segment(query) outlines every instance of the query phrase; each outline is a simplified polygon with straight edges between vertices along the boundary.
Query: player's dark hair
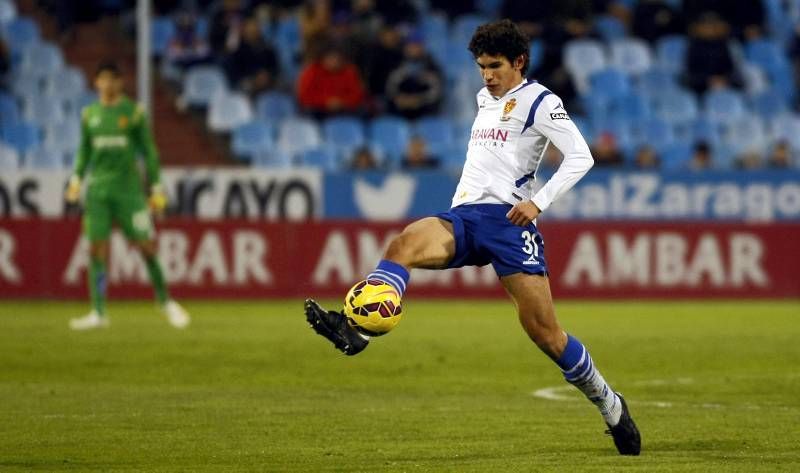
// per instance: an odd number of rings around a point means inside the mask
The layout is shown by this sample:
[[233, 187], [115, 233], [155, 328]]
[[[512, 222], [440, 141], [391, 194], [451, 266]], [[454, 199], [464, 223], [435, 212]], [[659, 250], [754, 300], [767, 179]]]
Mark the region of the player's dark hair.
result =
[[521, 74], [526, 75], [529, 65], [529, 43], [526, 37], [510, 19], [503, 19], [479, 26], [471, 39], [468, 48], [475, 58], [483, 54], [506, 57], [512, 65], [520, 55], [525, 56]]
[[95, 77], [99, 76], [101, 73], [108, 72], [112, 74], [116, 77], [121, 77], [121, 70], [119, 66], [116, 62], [112, 61], [104, 61], [99, 63], [96, 69], [95, 73]]

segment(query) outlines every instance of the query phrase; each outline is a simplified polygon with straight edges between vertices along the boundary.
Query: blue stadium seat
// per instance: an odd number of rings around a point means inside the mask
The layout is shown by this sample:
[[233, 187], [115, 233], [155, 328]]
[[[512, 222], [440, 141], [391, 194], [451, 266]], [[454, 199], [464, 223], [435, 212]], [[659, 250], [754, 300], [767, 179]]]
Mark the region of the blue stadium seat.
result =
[[656, 60], [658, 67], [675, 75], [682, 73], [685, 67], [685, 61], [688, 42], [685, 36], [679, 35], [669, 35], [659, 39], [656, 46]]
[[25, 157], [25, 167], [36, 169], [60, 169], [65, 168], [63, 156], [63, 153], [56, 150], [48, 149], [43, 147], [39, 147], [27, 153]]
[[656, 116], [672, 124], [687, 123], [695, 119], [698, 115], [698, 106], [696, 97], [692, 93], [678, 89], [673, 90], [669, 90], [658, 95], [651, 97], [651, 106]]
[[51, 125], [45, 131], [45, 138], [44, 142], [45, 148], [63, 153], [73, 153], [77, 151], [80, 139], [80, 125], [78, 121], [69, 121], [65, 120]]
[[6, 24], [12, 21], [17, 17], [17, 10], [15, 4], [10, 0], [0, 0], [0, 24]]
[[290, 155], [274, 150], [268, 153], [260, 153], [256, 155], [250, 165], [257, 167], [276, 168], [286, 168], [292, 166], [292, 161]]
[[86, 78], [80, 70], [74, 67], [70, 66], [64, 68], [56, 75], [49, 76], [45, 78], [44, 92], [48, 95], [74, 101], [78, 99], [88, 91]]
[[743, 61], [739, 64], [739, 71], [744, 83], [743, 89], [746, 94], [751, 95], [757, 95], [765, 91], [769, 86], [769, 81], [764, 70], [756, 64]]
[[378, 149], [392, 162], [398, 162], [401, 156], [406, 150], [410, 136], [410, 127], [407, 121], [403, 118], [391, 116], [383, 116], [372, 120], [368, 128], [368, 133], [370, 144]]
[[632, 76], [637, 76], [645, 72], [651, 68], [653, 62], [652, 53], [648, 44], [643, 40], [635, 38], [626, 38], [610, 43], [610, 65]]
[[413, 130], [413, 134], [424, 139], [431, 154], [441, 156], [454, 146], [454, 132], [452, 123], [447, 119], [435, 117], [426, 117], [418, 120], [415, 125]]
[[10, 82], [10, 89], [16, 96], [24, 101], [29, 99], [32, 97], [37, 97], [41, 95], [43, 91], [40, 78], [23, 75], [19, 73], [13, 73]]
[[2, 37], [8, 43], [11, 48], [12, 52], [19, 52], [28, 46], [39, 42], [41, 38], [39, 28], [33, 20], [27, 17], [20, 16], [2, 25]]
[[602, 133], [611, 133], [614, 137], [619, 148], [625, 153], [632, 153], [637, 143], [633, 127], [633, 123], [624, 117], [613, 116], [609, 116], [606, 120], [600, 123], [594, 122], [594, 134], [591, 138], [590, 142], [594, 142]]
[[607, 43], [621, 39], [625, 37], [627, 33], [625, 25], [617, 18], [608, 14], [604, 14], [596, 17], [594, 21], [594, 31]]
[[277, 123], [288, 118], [297, 115], [297, 109], [295, 99], [291, 95], [275, 91], [265, 92], [259, 95], [256, 100], [256, 114], [258, 118], [273, 123]]
[[162, 57], [165, 53], [176, 32], [176, 27], [173, 19], [167, 16], [154, 17], [151, 23], [151, 53], [157, 57]]
[[19, 153], [9, 144], [0, 141], [0, 170], [15, 170], [19, 168], [20, 164]]
[[748, 151], [760, 152], [767, 147], [767, 137], [766, 128], [760, 117], [756, 116], [743, 116], [735, 120], [729, 122], [722, 129], [722, 144], [734, 150], [737, 154]]
[[587, 92], [589, 87], [588, 78], [592, 73], [606, 68], [607, 63], [606, 53], [603, 44], [596, 40], [588, 39], [571, 40], [565, 45], [563, 55], [563, 61], [574, 82], [576, 87], [581, 94]]
[[309, 119], [297, 117], [285, 120], [279, 124], [278, 143], [278, 149], [287, 155], [291, 158], [297, 157], [306, 150], [319, 148], [322, 144], [321, 134], [319, 128], [315, 122]]
[[749, 61], [759, 65], [766, 71], [784, 67], [788, 62], [786, 55], [780, 45], [774, 41], [766, 39], [756, 39], [745, 44], [745, 58]]
[[633, 122], [633, 130], [636, 136], [638, 145], [648, 144], [658, 152], [663, 150], [675, 142], [675, 137], [673, 127], [666, 121], [656, 118]]
[[29, 46], [23, 51], [21, 60], [20, 69], [22, 73], [29, 76], [44, 77], [58, 74], [64, 66], [64, 62], [63, 55], [59, 47], [49, 43], [44, 42]]
[[648, 98], [652, 98], [662, 94], [668, 91], [674, 91], [680, 88], [674, 76], [670, 73], [664, 70], [657, 68], [652, 68], [637, 78], [636, 85], [636, 90], [641, 94]]
[[203, 65], [191, 67], [184, 78], [182, 99], [188, 106], [207, 106], [216, 93], [227, 91], [227, 81], [225, 76], [221, 69], [215, 66]]
[[439, 44], [445, 44], [448, 40], [448, 20], [445, 15], [438, 13], [430, 13], [422, 16], [419, 22], [420, 31], [425, 40], [426, 45], [429, 49], [432, 45]]
[[249, 122], [253, 119], [253, 113], [249, 98], [245, 94], [237, 92], [216, 94], [210, 102], [207, 114], [207, 124], [210, 130], [217, 132], [225, 133], [230, 132], [237, 127]]
[[530, 42], [529, 51], [529, 62], [530, 60], [529, 71], [536, 70], [541, 64], [544, 57], [544, 52], [545, 46], [543, 40], [534, 40]]
[[631, 89], [630, 81], [627, 75], [619, 69], [611, 68], [606, 68], [592, 74], [589, 79], [590, 87], [590, 94], [599, 97], [603, 97], [610, 101], [616, 98], [628, 95]]
[[241, 125], [235, 128], [233, 132], [231, 146], [233, 152], [236, 157], [245, 161], [252, 162], [256, 156], [262, 153], [268, 153], [274, 149], [275, 145], [275, 129], [269, 124], [260, 120], [255, 120]]
[[322, 128], [324, 141], [326, 148], [337, 154], [340, 158], [345, 159], [350, 156], [355, 149], [363, 145], [366, 141], [366, 136], [362, 122], [358, 119], [347, 117], [334, 117], [326, 120], [323, 124]]
[[304, 166], [315, 167], [320, 168], [326, 171], [333, 171], [340, 168], [340, 163], [347, 163], [349, 156], [342, 159], [337, 158], [336, 154], [324, 148], [314, 148], [303, 151], [300, 155], [299, 163]]
[[658, 154], [661, 161], [661, 168], [665, 170], [672, 170], [685, 169], [688, 165], [693, 153], [693, 147], [691, 144], [683, 142], [674, 142], [660, 151]]
[[50, 96], [42, 95], [38, 95], [25, 100], [23, 108], [23, 115], [26, 120], [39, 124], [45, 127], [62, 122], [65, 117], [64, 107], [61, 100]]
[[719, 145], [722, 140], [720, 124], [715, 123], [704, 117], [699, 117], [690, 123], [689, 130], [690, 132], [689, 139], [692, 143], [701, 142], [705, 142], [713, 146]]
[[767, 90], [751, 98], [751, 108], [764, 120], [769, 122], [781, 115], [788, 110], [788, 104], [784, 97], [779, 93], [773, 90]]
[[795, 153], [800, 152], [800, 114], [785, 113], [777, 118], [773, 123], [773, 127], [771, 135], [773, 141], [783, 140], [788, 142]]
[[489, 18], [483, 15], [475, 14], [464, 14], [454, 19], [452, 23], [451, 34], [451, 39], [453, 43], [460, 44], [463, 48], [467, 45], [479, 26], [488, 22]]
[[652, 113], [649, 102], [642, 95], [635, 93], [627, 93], [613, 98], [609, 104], [608, 113], [624, 117], [632, 121], [640, 121], [645, 120], [651, 117]]
[[579, 115], [571, 115], [571, 119], [581, 133], [585, 140], [590, 143], [594, 136], [594, 130], [591, 121], [587, 118], [583, 116]]
[[727, 123], [738, 119], [744, 116], [746, 111], [745, 104], [743, 97], [740, 93], [730, 89], [723, 89], [719, 90], [712, 90], [706, 93], [703, 100], [704, 104], [704, 113], [711, 121], [721, 123]]
[[22, 121], [12, 124], [3, 126], [0, 130], [0, 138], [14, 148], [20, 155], [24, 155], [38, 147], [42, 140], [40, 127], [32, 123]]
[[7, 124], [16, 123], [20, 118], [20, 113], [18, 104], [15, 98], [9, 94], [4, 92], [0, 92], [0, 126]]

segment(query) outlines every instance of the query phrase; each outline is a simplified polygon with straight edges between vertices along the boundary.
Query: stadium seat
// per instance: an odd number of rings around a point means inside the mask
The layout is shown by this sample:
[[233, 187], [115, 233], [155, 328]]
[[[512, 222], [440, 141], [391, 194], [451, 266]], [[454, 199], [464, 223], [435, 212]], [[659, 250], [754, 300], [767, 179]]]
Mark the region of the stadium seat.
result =
[[649, 103], [642, 95], [635, 93], [627, 93], [613, 98], [609, 104], [608, 113], [624, 117], [634, 122], [649, 119], [652, 114]]
[[636, 90], [648, 99], [655, 97], [669, 91], [679, 90], [679, 86], [674, 76], [667, 71], [654, 67], [649, 70], [638, 77], [636, 81]]
[[25, 119], [46, 127], [63, 121], [65, 116], [64, 108], [60, 99], [45, 95], [38, 95], [25, 100], [23, 107], [23, 115]]
[[605, 42], [609, 43], [624, 38], [627, 34], [625, 25], [617, 18], [608, 14], [604, 14], [596, 17], [594, 21], [594, 30]]
[[740, 93], [730, 89], [722, 89], [720, 90], [712, 90], [706, 93], [703, 99], [703, 110], [705, 114], [711, 121], [719, 123], [727, 123], [738, 119], [744, 116], [746, 110], [744, 100]]
[[44, 91], [47, 95], [73, 101], [77, 100], [88, 91], [86, 78], [80, 70], [74, 67], [69, 66], [64, 68], [56, 75], [52, 75], [45, 78]]
[[432, 45], [439, 44], [445, 44], [448, 40], [448, 21], [445, 15], [438, 13], [428, 13], [430, 14], [423, 15], [419, 22], [420, 31], [425, 40], [426, 46], [430, 49]]
[[435, 117], [426, 117], [418, 120], [415, 125], [413, 131], [414, 135], [418, 136], [424, 139], [428, 149], [431, 154], [441, 156], [454, 146], [454, 131], [451, 122], [447, 119]]
[[321, 133], [316, 123], [310, 119], [297, 117], [285, 120], [279, 124], [278, 145], [278, 149], [293, 159], [306, 150], [319, 148], [322, 144]]
[[157, 57], [163, 56], [176, 32], [176, 27], [173, 19], [167, 16], [154, 17], [151, 23], [151, 53]]
[[11, 48], [12, 52], [21, 52], [25, 47], [38, 43], [41, 37], [39, 29], [35, 22], [30, 18], [22, 16], [18, 17], [2, 25], [2, 35], [4, 40], [8, 43]]
[[19, 98], [24, 101], [32, 97], [37, 97], [41, 95], [43, 91], [40, 78], [23, 75], [18, 72], [13, 72], [9, 82], [10, 90]]
[[609, 133], [613, 135], [619, 148], [625, 153], [632, 153], [637, 143], [633, 127], [633, 123], [624, 117], [614, 116], [610, 116], [601, 123], [594, 122], [594, 134], [589, 141], [594, 142], [602, 133]]
[[345, 163], [349, 162], [349, 159], [341, 159], [337, 158], [336, 154], [323, 148], [315, 148], [306, 150], [300, 154], [299, 164], [303, 166], [316, 167], [326, 171], [334, 171], [341, 167], [339, 163]]
[[769, 122], [781, 115], [788, 110], [788, 103], [782, 95], [774, 90], [768, 89], [750, 99], [751, 107], [764, 121]]
[[360, 120], [348, 117], [335, 117], [327, 119], [324, 123], [322, 127], [324, 143], [326, 148], [336, 154], [342, 159], [348, 159], [354, 150], [362, 145], [366, 142], [366, 138], [363, 124]]
[[800, 152], [800, 115], [790, 113], [786, 113], [779, 116], [774, 120], [772, 130], [771, 137], [773, 141], [787, 141], [795, 153]]
[[[698, 117], [685, 125], [676, 127], [676, 134], [679, 139], [692, 143], [705, 142], [713, 146], [720, 144], [722, 140], [720, 124], [715, 123], [704, 117]], [[689, 132], [685, 134], [684, 130]]]
[[12, 124], [3, 126], [0, 130], [0, 138], [14, 148], [22, 156], [36, 148], [41, 144], [41, 131], [39, 126], [28, 122], [22, 121]]
[[77, 151], [80, 139], [80, 125], [78, 121], [69, 121], [66, 120], [53, 124], [46, 129], [44, 142], [45, 148], [63, 153], [73, 153]]
[[674, 75], [681, 74], [685, 67], [685, 61], [688, 42], [685, 36], [679, 35], [669, 35], [659, 39], [656, 46], [656, 62], [659, 68]]
[[271, 91], [260, 94], [256, 100], [256, 114], [259, 119], [272, 123], [277, 123], [288, 118], [297, 115], [297, 109], [295, 100], [291, 95], [275, 91]]
[[431, 53], [444, 72], [446, 78], [450, 81], [454, 83], [463, 78], [469, 77], [470, 74], [476, 75], [475, 64], [473, 57], [463, 44], [450, 41], [438, 46], [431, 50]]
[[20, 72], [28, 76], [37, 77], [44, 77], [58, 74], [64, 66], [64, 60], [60, 48], [52, 44], [44, 42], [27, 47], [23, 52], [20, 67]]
[[543, 60], [544, 56], [544, 52], [545, 46], [543, 40], [534, 40], [530, 42], [529, 51], [529, 59], [530, 63], [529, 67], [529, 71], [535, 71], [541, 64]]
[[452, 23], [451, 34], [451, 41], [464, 47], [468, 44], [478, 27], [483, 24], [487, 23], [490, 19], [484, 15], [474, 14], [464, 14], [455, 18]]
[[658, 152], [661, 151], [675, 142], [675, 138], [674, 131], [671, 125], [665, 121], [658, 118], [653, 118], [633, 122], [633, 131], [638, 145], [649, 145]]
[[368, 127], [369, 143], [380, 150], [390, 162], [398, 162], [400, 158], [406, 149], [410, 138], [410, 127], [407, 121], [403, 118], [391, 116], [383, 116], [372, 120]]
[[204, 107], [208, 105], [214, 95], [218, 93], [227, 91], [227, 81], [224, 74], [221, 69], [215, 66], [204, 65], [200, 65], [189, 69], [184, 79], [183, 88], [182, 100], [186, 105]]
[[655, 115], [660, 118], [672, 124], [682, 123], [686, 123], [690, 122], [696, 118], [698, 114], [698, 107], [697, 100], [693, 93], [678, 89], [665, 91], [661, 94], [651, 97], [650, 102]]
[[233, 132], [231, 146], [233, 152], [236, 157], [242, 160], [252, 162], [257, 155], [261, 153], [268, 153], [274, 148], [275, 142], [275, 129], [266, 123], [260, 120], [255, 120], [241, 125], [235, 128]]
[[693, 147], [689, 143], [681, 142], [675, 142], [660, 150], [658, 154], [661, 161], [661, 168], [665, 170], [672, 170], [683, 169], [687, 167], [693, 152]]
[[19, 168], [20, 164], [19, 153], [11, 145], [4, 142], [0, 141], [0, 170], [15, 170]]
[[596, 97], [602, 97], [609, 101], [622, 96], [628, 95], [631, 89], [630, 81], [627, 75], [619, 69], [611, 68], [607, 68], [592, 73], [589, 79], [590, 89], [589, 94]]
[[606, 53], [602, 43], [596, 40], [586, 39], [572, 40], [565, 45], [563, 56], [563, 60], [566, 68], [570, 74], [579, 93], [583, 94], [588, 91], [589, 86], [588, 81], [588, 77], [595, 72], [604, 69], [607, 65]]
[[757, 64], [767, 72], [774, 69], [783, 67], [788, 63], [787, 58], [780, 45], [774, 41], [767, 39], [758, 39], [747, 42], [744, 47], [745, 57], [749, 62]]
[[12, 21], [17, 17], [17, 10], [15, 4], [10, 0], [0, 0], [0, 24], [6, 24]]
[[766, 128], [759, 116], [743, 116], [728, 123], [722, 130], [722, 144], [734, 150], [737, 154], [748, 151], [760, 152], [767, 147], [767, 137]]
[[251, 165], [255, 167], [276, 168], [286, 168], [292, 165], [291, 156], [273, 149], [271, 152], [265, 153], [260, 153], [256, 155], [251, 163]]
[[645, 72], [651, 68], [653, 62], [652, 53], [647, 43], [641, 39], [627, 38], [615, 41], [610, 44], [610, 65], [632, 76], [637, 76]]
[[4, 92], [0, 92], [0, 126], [17, 122], [20, 118], [20, 113], [18, 104], [15, 98], [9, 94]]
[[65, 167], [64, 164], [63, 153], [59, 152], [58, 150], [48, 149], [44, 147], [39, 147], [26, 153], [24, 166], [27, 168], [38, 169], [61, 169]]
[[220, 93], [214, 96], [210, 102], [207, 114], [207, 122], [208, 126], [212, 131], [224, 133], [230, 132], [237, 127], [250, 122], [253, 118], [253, 113], [249, 98], [245, 94], [237, 92], [230, 92], [228, 93]]

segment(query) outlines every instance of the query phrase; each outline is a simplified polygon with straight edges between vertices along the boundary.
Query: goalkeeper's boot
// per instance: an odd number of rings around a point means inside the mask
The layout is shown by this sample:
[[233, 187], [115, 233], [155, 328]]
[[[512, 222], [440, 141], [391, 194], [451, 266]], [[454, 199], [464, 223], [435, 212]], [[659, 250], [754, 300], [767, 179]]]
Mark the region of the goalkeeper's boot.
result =
[[625, 400], [621, 394], [616, 393], [621, 403], [622, 411], [619, 422], [613, 427], [607, 424], [609, 428], [606, 433], [612, 436], [616, 447], [618, 451], [621, 455], [639, 455], [641, 448], [641, 441], [640, 434], [631, 416]]
[[170, 324], [175, 328], [182, 329], [188, 326], [191, 320], [187, 311], [174, 300], [169, 300], [162, 306], [162, 311]]
[[306, 299], [304, 305], [307, 320], [315, 332], [331, 341], [337, 349], [349, 356], [355, 355], [362, 351], [369, 344], [369, 338], [361, 334], [352, 327], [348, 323], [345, 315], [341, 312], [331, 311], [327, 311], [312, 299]]
[[110, 325], [108, 318], [100, 315], [94, 310], [90, 312], [90, 313], [83, 317], [70, 319], [69, 325], [72, 330], [81, 331], [106, 328]]

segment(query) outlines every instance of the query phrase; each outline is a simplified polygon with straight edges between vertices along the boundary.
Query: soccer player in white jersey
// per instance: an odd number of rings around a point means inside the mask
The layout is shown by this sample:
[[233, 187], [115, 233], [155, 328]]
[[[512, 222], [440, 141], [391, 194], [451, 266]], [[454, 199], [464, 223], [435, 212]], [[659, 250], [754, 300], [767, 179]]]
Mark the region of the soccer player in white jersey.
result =
[[[486, 86], [477, 93], [478, 112], [472, 128], [465, 165], [449, 211], [413, 222], [391, 241], [380, 263], [366, 279], [379, 279], [393, 286], [402, 297], [412, 268], [439, 269], [492, 264], [502, 284], [515, 304], [522, 326], [534, 343], [558, 365], [567, 381], [577, 387], [599, 409], [620, 454], [637, 456], [640, 452], [640, 435], [622, 396], [611, 389], [595, 366], [587, 349], [574, 337], [563, 330], [556, 318], [550, 291], [542, 237], [536, 227], [536, 218], [589, 171], [594, 162], [586, 142], [568, 115], [561, 100], [541, 84], [523, 78], [528, 66], [528, 41], [510, 20], [503, 20], [479, 26], [468, 45]], [[350, 327], [341, 311], [326, 311], [310, 298], [305, 303], [306, 317], [315, 331], [326, 338], [347, 355], [356, 355], [368, 345], [369, 339]], [[550, 144], [559, 149], [564, 157], [557, 171], [539, 191], [532, 192], [538, 164]]]

